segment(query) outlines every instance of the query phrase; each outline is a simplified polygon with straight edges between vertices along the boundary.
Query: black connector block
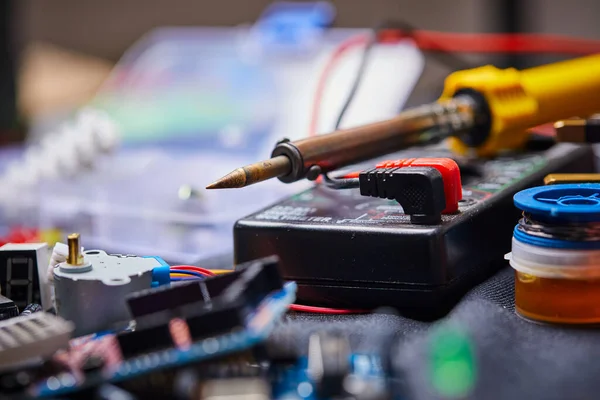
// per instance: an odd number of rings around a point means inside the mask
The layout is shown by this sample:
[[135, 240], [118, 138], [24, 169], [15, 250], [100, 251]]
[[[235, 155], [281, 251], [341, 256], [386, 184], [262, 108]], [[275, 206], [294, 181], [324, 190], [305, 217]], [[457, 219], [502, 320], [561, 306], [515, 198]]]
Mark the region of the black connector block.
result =
[[186, 306], [182, 309], [182, 313], [188, 326], [192, 339], [196, 340], [220, 334], [244, 327], [247, 314], [247, 308], [242, 301], [236, 301], [224, 303], [217, 302], [211, 310], [204, 309], [199, 305], [191, 304]]
[[0, 295], [0, 320], [5, 320], [19, 315], [19, 310], [15, 303], [10, 299], [4, 296]]
[[149, 289], [131, 294], [127, 299], [129, 310], [136, 322], [135, 331], [118, 334], [117, 338], [123, 355], [126, 358], [160, 349], [173, 347], [173, 339], [170, 332], [169, 325], [173, 318], [183, 318], [186, 322], [192, 339], [197, 340], [232, 331], [237, 328], [244, 328], [249, 314], [255, 311], [260, 302], [271, 293], [284, 287], [278, 268], [279, 257], [274, 256], [263, 258], [240, 265], [233, 272], [192, 282]]
[[444, 191], [444, 183], [441, 173], [433, 167], [410, 167], [406, 168], [382, 168], [363, 171], [359, 175], [360, 194], [364, 196], [376, 197], [396, 200], [402, 207], [405, 213], [409, 215], [413, 224], [436, 224], [440, 222], [442, 212], [446, 206]]
[[124, 359], [126, 359], [155, 350], [173, 347], [174, 345], [169, 326], [170, 317], [163, 312], [144, 317], [137, 321], [136, 329], [134, 331], [124, 332], [117, 335], [117, 339]]
[[[277, 256], [272, 256], [244, 264], [237, 269], [242, 272], [238, 279], [232, 283], [223, 291], [222, 298], [226, 301], [237, 301], [242, 300], [246, 305], [255, 306], [266, 296], [272, 292], [283, 288], [283, 281], [279, 272], [278, 265], [279, 260]], [[207, 286], [211, 292], [210, 286], [212, 282], [207, 280]]]
[[185, 304], [201, 302], [205, 300], [202, 292], [201, 281], [182, 284], [162, 286], [133, 293], [128, 296], [126, 300], [130, 313], [133, 318], [137, 319], [143, 316], [152, 314], [167, 310], [172, 310]]

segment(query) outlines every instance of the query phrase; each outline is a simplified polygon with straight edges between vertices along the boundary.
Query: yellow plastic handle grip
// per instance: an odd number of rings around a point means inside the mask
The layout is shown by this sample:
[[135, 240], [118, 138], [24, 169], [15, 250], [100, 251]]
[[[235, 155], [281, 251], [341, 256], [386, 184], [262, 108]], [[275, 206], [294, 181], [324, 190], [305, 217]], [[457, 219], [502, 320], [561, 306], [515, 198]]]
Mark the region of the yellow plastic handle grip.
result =
[[[600, 111], [600, 54], [556, 63], [519, 71], [513, 68], [499, 69], [493, 66], [485, 66], [469, 70], [455, 72], [447, 77], [441, 99], [451, 98], [459, 89], [473, 89], [481, 93], [487, 100], [492, 116], [492, 125], [488, 140], [476, 149], [479, 155], [486, 156], [495, 154], [498, 150], [520, 148], [527, 138], [526, 129], [545, 123], [576, 116], [584, 117]], [[454, 138], [450, 142], [454, 149], [464, 153], [468, 147], [458, 139]]]

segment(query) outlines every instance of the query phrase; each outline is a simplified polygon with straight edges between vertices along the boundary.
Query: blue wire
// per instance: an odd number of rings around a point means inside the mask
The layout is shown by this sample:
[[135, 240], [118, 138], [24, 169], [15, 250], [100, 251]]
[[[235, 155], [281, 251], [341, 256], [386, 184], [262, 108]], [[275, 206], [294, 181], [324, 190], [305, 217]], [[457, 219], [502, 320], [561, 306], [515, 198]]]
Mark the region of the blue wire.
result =
[[171, 269], [170, 271], [171, 273], [184, 274], [190, 275], [202, 278], [205, 278], [206, 276], [198, 272], [185, 270]]

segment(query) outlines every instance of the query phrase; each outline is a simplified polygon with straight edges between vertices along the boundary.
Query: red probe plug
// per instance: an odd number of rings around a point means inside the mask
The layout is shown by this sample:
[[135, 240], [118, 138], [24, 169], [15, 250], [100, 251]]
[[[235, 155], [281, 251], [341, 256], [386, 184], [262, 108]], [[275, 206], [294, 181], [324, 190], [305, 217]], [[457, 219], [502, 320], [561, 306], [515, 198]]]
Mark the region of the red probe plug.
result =
[[462, 198], [462, 187], [459, 167], [454, 160], [447, 158], [412, 158], [410, 159], [389, 160], [377, 164], [375, 168], [390, 168], [413, 167], [431, 167], [437, 169], [441, 174], [443, 179], [446, 207], [443, 212], [444, 214], [453, 213], [458, 210], [458, 203]]

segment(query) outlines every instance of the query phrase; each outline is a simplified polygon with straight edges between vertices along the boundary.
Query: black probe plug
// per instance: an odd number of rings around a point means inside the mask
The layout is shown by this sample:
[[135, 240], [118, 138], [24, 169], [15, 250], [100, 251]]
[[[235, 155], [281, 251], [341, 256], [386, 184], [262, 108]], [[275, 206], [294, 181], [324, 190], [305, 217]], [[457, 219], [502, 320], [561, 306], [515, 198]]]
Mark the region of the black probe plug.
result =
[[410, 222], [416, 224], [438, 224], [441, 220], [441, 214], [446, 206], [444, 191], [444, 183], [442, 175], [438, 170], [432, 167], [412, 167], [408, 168], [377, 168], [361, 172], [359, 176], [360, 194], [366, 196], [384, 198], [396, 200], [403, 208], [405, 214], [410, 215]]

